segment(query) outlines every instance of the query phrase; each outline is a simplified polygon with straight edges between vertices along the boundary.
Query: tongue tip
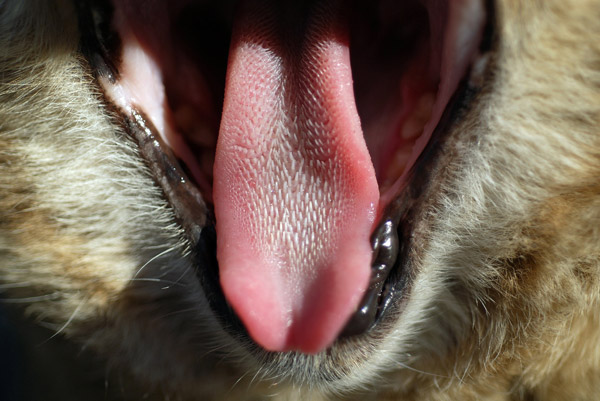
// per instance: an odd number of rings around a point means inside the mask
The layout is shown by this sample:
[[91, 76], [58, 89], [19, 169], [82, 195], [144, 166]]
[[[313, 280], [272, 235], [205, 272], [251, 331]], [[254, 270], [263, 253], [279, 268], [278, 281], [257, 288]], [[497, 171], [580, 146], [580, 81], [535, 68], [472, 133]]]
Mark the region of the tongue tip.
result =
[[[322, 270], [319, 276], [306, 291], [301, 291], [299, 295], [293, 291], [292, 286], [259, 258], [240, 258], [222, 270], [221, 284], [226, 297], [241, 320], [253, 341], [267, 351], [278, 352], [295, 351], [307, 354], [317, 354], [332, 345], [356, 308], [368, 283], [369, 275], [368, 261], [370, 256], [369, 248], [365, 247], [366, 252], [360, 252], [363, 257], [347, 250], [341, 251], [346, 256], [334, 258], [337, 263]], [[237, 256], [245, 253], [238, 251]]]
[[[249, 259], [245, 258], [229, 264], [230, 268], [221, 269], [221, 286], [226, 298], [246, 328], [250, 336], [257, 344], [270, 351], [280, 351], [286, 349], [288, 333], [290, 325], [285, 300], [279, 296], [282, 292], [278, 287], [279, 282], [275, 279], [269, 279], [269, 273], [260, 268], [263, 264], [253, 263], [257, 268], [251, 269], [249, 265]], [[256, 261], [253, 257], [251, 260]]]

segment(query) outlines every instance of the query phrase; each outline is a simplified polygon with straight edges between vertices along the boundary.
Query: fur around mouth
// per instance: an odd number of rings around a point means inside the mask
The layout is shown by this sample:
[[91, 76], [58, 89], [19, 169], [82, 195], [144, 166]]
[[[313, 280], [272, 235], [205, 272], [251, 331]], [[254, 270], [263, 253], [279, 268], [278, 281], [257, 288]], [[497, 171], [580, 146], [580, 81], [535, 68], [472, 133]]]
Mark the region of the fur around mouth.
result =
[[[143, 7], [136, 1], [110, 3], [102, 0], [91, 0], [79, 4], [82, 33], [82, 49], [95, 72], [107, 99], [121, 116], [173, 208], [192, 245], [202, 269], [199, 273], [213, 308], [229, 327], [237, 331], [246, 330], [228, 304], [219, 284], [219, 271], [217, 267], [213, 187], [218, 178], [213, 169], [222, 115], [229, 53], [239, 14], [252, 14], [233, 2], [223, 2], [219, 5], [199, 0], [181, 0], [173, 2], [154, 2]], [[479, 54], [486, 23], [486, 6], [479, 0], [457, 2], [429, 0], [400, 2], [388, 1], [370, 2], [357, 0], [335, 8], [341, 15], [334, 17], [335, 24], [343, 25], [340, 42], [349, 49], [355, 103], [380, 194], [376, 215], [379, 222], [371, 236], [372, 257], [370, 283], [343, 331], [342, 336], [355, 336], [367, 332], [384, 316], [387, 307], [398, 300], [407, 281], [401, 256], [404, 238], [401, 217], [390, 205], [411, 186], [420, 184], [410, 180], [412, 172], [427, 162], [422, 155], [432, 142], [432, 137], [443, 135], [444, 115], [460, 103], [461, 85]], [[322, 5], [335, 2], [325, 1], [286, 8], [267, 1], [262, 7], [273, 7], [275, 16], [290, 26], [298, 18], [298, 26], [278, 28], [300, 39]], [[309, 346], [290, 343], [273, 350], [298, 349], [309, 352], [320, 351]], [[289, 60], [300, 60], [288, 55]]]

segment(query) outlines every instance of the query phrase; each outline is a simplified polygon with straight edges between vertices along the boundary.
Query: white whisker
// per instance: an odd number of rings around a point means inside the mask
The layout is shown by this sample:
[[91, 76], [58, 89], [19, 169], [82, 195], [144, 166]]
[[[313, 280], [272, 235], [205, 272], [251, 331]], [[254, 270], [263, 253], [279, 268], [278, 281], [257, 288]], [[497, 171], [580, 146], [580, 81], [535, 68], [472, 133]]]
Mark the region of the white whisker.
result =
[[76, 316], [83, 305], [85, 304], [86, 300], [82, 300], [70, 316], [63, 326], [60, 327], [56, 332], [43, 342], [38, 346], [40, 346], [48, 342], [63, 332], [73, 320]]

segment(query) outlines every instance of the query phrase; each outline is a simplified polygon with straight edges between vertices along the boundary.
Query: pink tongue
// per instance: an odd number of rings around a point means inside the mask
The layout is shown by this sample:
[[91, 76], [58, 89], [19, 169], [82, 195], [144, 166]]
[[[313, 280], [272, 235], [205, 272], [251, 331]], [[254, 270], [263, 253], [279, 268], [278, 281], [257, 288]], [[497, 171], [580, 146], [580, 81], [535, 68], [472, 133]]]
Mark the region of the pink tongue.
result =
[[[247, 4], [238, 16], [230, 52], [224, 107], [214, 167], [214, 194], [221, 284], [226, 297], [255, 341], [269, 351], [297, 350], [309, 353], [321, 351], [334, 341], [350, 316], [354, 313], [369, 280], [371, 253], [369, 238], [373, 224], [379, 196], [374, 170], [363, 138], [354, 98], [346, 35], [332, 0], [317, 10], [281, 10], [295, 3], [272, 1], [267, 4]], [[306, 14], [304, 32], [285, 21], [290, 16], [297, 17]]]

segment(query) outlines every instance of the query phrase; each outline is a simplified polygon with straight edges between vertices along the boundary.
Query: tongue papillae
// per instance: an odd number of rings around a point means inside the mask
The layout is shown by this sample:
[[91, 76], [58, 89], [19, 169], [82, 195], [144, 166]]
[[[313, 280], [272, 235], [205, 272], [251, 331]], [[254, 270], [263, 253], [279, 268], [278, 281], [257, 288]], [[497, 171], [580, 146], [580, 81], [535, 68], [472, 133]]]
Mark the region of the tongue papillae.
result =
[[[379, 192], [372, 163], [364, 141], [354, 99], [346, 30], [338, 8], [341, 2], [329, 1], [315, 9], [273, 0], [269, 2], [246, 2], [237, 16], [230, 52], [224, 106], [214, 166], [214, 196], [218, 238], [217, 252], [222, 287], [226, 297], [254, 340], [265, 349], [273, 351], [297, 350], [309, 353], [321, 351], [332, 343], [356, 308], [368, 284], [371, 258], [370, 238], [379, 199]], [[301, 14], [304, 23], [300, 27], [297, 22]]]

